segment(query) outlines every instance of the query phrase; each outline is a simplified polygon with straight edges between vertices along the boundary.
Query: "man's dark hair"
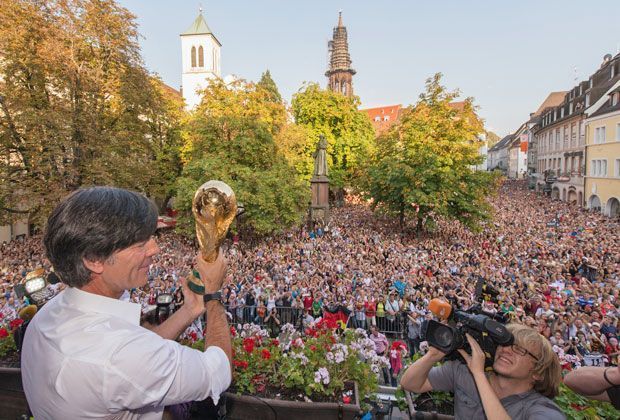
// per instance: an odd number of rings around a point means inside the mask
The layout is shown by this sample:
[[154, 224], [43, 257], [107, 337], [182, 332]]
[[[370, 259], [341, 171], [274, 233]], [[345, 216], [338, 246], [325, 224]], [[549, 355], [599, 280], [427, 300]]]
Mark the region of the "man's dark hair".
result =
[[66, 197], [53, 211], [49, 218], [43, 239], [47, 256], [63, 283], [73, 287], [82, 287], [90, 281], [91, 271], [83, 264], [83, 259], [94, 261], [102, 261], [107, 259], [116, 251], [146, 240], [155, 232], [157, 224], [157, 209], [151, 201], [141, 194], [114, 187], [94, 187], [77, 190]]

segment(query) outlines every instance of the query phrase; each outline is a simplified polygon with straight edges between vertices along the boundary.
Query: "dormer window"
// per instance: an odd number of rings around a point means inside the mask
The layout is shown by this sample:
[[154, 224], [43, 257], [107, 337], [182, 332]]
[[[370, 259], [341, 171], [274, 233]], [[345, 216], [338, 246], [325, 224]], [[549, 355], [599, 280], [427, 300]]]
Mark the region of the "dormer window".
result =
[[615, 92], [617, 93], [612, 94], [611, 99], [611, 105], [613, 106], [617, 105], [619, 100], [620, 94], [620, 92]]
[[381, 121], [381, 117], [380, 116], [376, 116], [374, 119], [375, 122], [379, 122]]

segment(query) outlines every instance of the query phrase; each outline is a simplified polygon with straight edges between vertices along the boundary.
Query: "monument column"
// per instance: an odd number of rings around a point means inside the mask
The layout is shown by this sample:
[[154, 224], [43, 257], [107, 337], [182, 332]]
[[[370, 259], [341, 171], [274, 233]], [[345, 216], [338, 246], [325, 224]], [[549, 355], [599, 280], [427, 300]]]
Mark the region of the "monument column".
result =
[[314, 155], [314, 172], [311, 181], [312, 200], [310, 210], [310, 217], [312, 222], [319, 223], [326, 225], [329, 220], [329, 185], [326, 147], [327, 149], [327, 142], [324, 136], [320, 134], [320, 138]]

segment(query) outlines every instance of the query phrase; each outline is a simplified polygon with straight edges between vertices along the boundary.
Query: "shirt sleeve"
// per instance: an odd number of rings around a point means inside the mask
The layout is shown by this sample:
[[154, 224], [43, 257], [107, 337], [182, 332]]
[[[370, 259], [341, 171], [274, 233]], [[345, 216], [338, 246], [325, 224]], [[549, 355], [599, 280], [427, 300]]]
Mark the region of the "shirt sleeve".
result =
[[429, 372], [428, 379], [434, 391], [444, 391], [453, 392], [455, 387], [455, 381], [456, 371], [460, 363], [455, 360], [451, 361], [448, 361], [437, 367], [433, 367]]
[[204, 399], [211, 396], [216, 404], [221, 393], [227, 389], [231, 382], [231, 368], [228, 358], [222, 349], [212, 346], [204, 352], [181, 345], [173, 341], [163, 339], [150, 331], [125, 342], [110, 358], [106, 367], [102, 395], [109, 409], [113, 411], [132, 410], [148, 406], [157, 407]]
[[527, 420], [566, 420], [566, 416], [560, 411], [549, 407], [541, 406], [536, 406], [527, 411]]

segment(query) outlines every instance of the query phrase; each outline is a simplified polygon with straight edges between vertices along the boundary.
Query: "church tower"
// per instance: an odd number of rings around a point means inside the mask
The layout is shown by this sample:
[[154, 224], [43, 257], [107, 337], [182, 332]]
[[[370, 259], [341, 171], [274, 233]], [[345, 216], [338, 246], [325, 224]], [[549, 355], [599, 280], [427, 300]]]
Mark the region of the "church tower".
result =
[[200, 103], [201, 97], [197, 94], [197, 90], [206, 88], [209, 79], [221, 78], [220, 61], [220, 54], [221, 44], [209, 28], [200, 10], [199, 14], [192, 24], [186, 31], [181, 34], [182, 52], [182, 94], [186, 105], [186, 109], [192, 110]]
[[349, 97], [353, 96], [352, 76], [357, 72], [351, 66], [351, 61], [348, 49], [347, 30], [342, 21], [342, 12], [339, 12], [338, 26], [333, 29], [333, 39], [328, 42], [328, 49], [330, 58], [329, 69], [325, 74], [328, 78], [328, 88], [333, 91], [338, 92]]

